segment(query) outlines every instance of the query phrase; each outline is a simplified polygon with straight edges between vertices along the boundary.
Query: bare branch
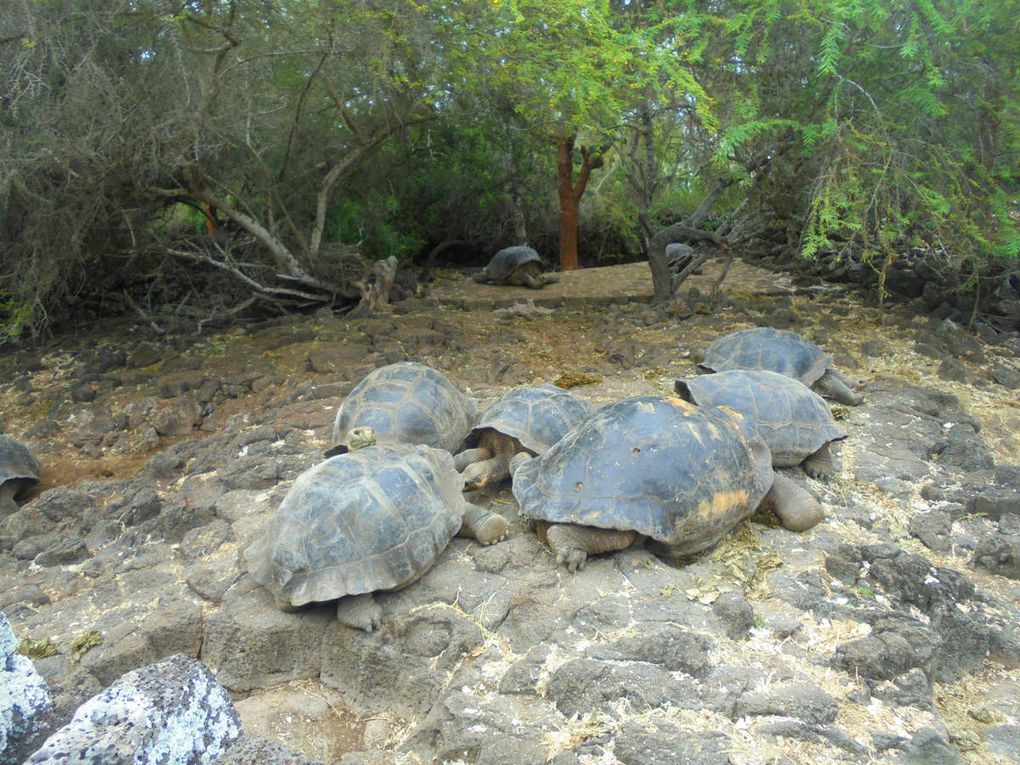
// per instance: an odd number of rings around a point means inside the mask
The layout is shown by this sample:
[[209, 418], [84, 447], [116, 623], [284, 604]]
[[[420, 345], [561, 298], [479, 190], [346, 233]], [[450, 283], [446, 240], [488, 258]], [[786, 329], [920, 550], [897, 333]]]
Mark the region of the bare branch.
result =
[[133, 301], [126, 290], [122, 294], [125, 300], [132, 309], [158, 334], [165, 334], [166, 330], [159, 326], [151, 317], [151, 316]]

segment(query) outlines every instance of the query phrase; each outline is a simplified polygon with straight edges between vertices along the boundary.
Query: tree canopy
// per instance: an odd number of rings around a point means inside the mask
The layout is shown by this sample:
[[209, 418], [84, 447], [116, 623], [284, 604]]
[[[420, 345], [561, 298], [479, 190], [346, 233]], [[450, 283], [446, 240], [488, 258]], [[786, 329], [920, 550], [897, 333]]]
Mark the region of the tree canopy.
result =
[[661, 249], [675, 237], [773, 256], [821, 259], [868, 269], [880, 280], [891, 263], [908, 257], [937, 273], [963, 274], [973, 289], [990, 263], [1015, 272], [1020, 246], [1019, 2], [979, 0], [952, 3], [929, 0], [604, 0], [491, 0], [486, 3], [343, 0], [11, 0], [0, 10], [0, 64], [9, 75], [0, 96], [0, 341], [35, 336], [65, 316], [135, 310], [224, 318], [260, 308], [280, 311], [337, 301], [364, 277], [356, 263], [389, 258], [425, 263], [442, 251], [479, 266], [500, 246], [529, 243], [566, 268], [598, 262], [607, 255], [651, 258], [658, 297], [666, 299], [678, 285], [662, 265]]

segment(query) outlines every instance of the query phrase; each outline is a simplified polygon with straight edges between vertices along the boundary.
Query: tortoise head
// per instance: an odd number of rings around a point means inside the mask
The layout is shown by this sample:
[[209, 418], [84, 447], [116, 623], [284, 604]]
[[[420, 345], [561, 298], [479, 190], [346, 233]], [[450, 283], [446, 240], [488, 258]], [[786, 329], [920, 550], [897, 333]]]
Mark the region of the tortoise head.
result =
[[376, 434], [373, 428], [369, 427], [356, 427], [349, 432], [348, 441], [348, 448], [351, 451], [372, 446], [376, 444]]
[[693, 395], [686, 380], [677, 380], [674, 384], [674, 392], [684, 401], [692, 404], [696, 403]]

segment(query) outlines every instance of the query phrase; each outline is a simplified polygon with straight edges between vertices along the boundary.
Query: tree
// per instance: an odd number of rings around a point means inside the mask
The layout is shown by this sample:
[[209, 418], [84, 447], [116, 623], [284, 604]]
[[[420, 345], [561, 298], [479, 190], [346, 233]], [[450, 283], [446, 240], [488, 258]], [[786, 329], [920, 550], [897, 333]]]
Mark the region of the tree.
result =
[[732, 57], [741, 62], [741, 78], [751, 86], [739, 89], [749, 95], [744, 119], [725, 125], [720, 151], [750, 150], [753, 155], [769, 140], [784, 142], [788, 149], [754, 174], [750, 199], [757, 211], [770, 211], [783, 224], [788, 242], [807, 258], [823, 255], [865, 262], [878, 272], [910, 249], [936, 268], [958, 269], [959, 261], [1020, 254], [1020, 233], [1009, 213], [1009, 194], [1020, 168], [1016, 122], [1018, 41], [1013, 29], [1018, 4], [974, 0], [962, 4], [948, 3], [830, 0], [807, 9], [756, 2], [734, 3], [728, 42]]
[[[704, 96], [692, 75], [681, 65], [674, 45], [657, 38], [657, 29], [614, 25], [619, 18], [609, 2], [515, 0], [499, 3], [501, 32], [492, 38], [487, 58], [499, 64], [491, 69], [498, 90], [513, 96], [515, 109], [534, 132], [541, 134], [556, 150], [560, 232], [560, 266], [567, 271], [578, 266], [577, 239], [579, 206], [592, 172], [602, 166], [604, 153], [613, 143], [632, 105], [631, 93], [636, 89], [683, 90]], [[708, 98], [701, 97], [699, 109], [707, 110]]]

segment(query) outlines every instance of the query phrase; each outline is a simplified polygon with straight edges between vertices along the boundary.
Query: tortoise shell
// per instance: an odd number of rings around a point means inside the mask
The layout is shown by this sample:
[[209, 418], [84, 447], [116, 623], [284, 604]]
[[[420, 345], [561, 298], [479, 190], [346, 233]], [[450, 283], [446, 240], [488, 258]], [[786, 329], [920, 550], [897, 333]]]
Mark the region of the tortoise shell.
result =
[[444, 549], [461, 526], [464, 503], [461, 493], [464, 484], [448, 452], [425, 446], [400, 444], [365, 448], [328, 459], [300, 475], [282, 501], [265, 535], [245, 552], [253, 578], [277, 596], [295, 606], [338, 599], [345, 596], [399, 588], [417, 579]]
[[737, 331], [716, 340], [710, 345], [700, 366], [716, 372], [740, 369], [773, 371], [795, 379], [809, 386], [818, 381], [833, 364], [833, 357], [814, 344], [795, 332], [779, 330], [768, 327], [757, 327]]
[[525, 246], [511, 246], [498, 251], [491, 259], [485, 270], [488, 278], [497, 283], [507, 279], [518, 268], [530, 262], [536, 262], [542, 265], [542, 260], [535, 249]]
[[544, 454], [523, 464], [514, 475], [513, 490], [525, 517], [553, 523], [570, 523], [607, 529], [634, 530], [667, 546], [676, 555], [693, 554], [713, 545], [732, 527], [755, 510], [772, 485], [773, 473], [768, 449], [753, 425], [736, 412], [713, 407], [700, 408], [679, 399], [650, 396], [626, 399], [598, 410]]
[[414, 362], [401, 362], [376, 369], [363, 379], [345, 399], [336, 416], [332, 436], [332, 454], [348, 446], [350, 430], [357, 427], [374, 428], [378, 444], [397, 443], [421, 444], [456, 452], [473, 425], [476, 412], [475, 404], [456, 388], [444, 375], [428, 366]]
[[40, 469], [40, 464], [36, 457], [21, 443], [7, 436], [0, 435], [0, 485], [10, 481], [15, 483], [14, 499], [20, 499], [39, 481]]
[[488, 428], [516, 439], [522, 447], [534, 454], [543, 454], [563, 437], [570, 430], [593, 412], [591, 404], [571, 392], [553, 385], [545, 384], [511, 390], [501, 396], [484, 409], [466, 441], [467, 448], [475, 446], [482, 432]]
[[833, 418], [826, 402], [798, 380], [775, 372], [759, 370], [731, 370], [676, 382], [677, 392], [699, 405], [726, 406], [748, 416], [757, 423], [759, 431], [771, 450], [773, 465], [777, 467], [788, 467], [797, 465], [831, 441], [843, 439], [846, 435]]

